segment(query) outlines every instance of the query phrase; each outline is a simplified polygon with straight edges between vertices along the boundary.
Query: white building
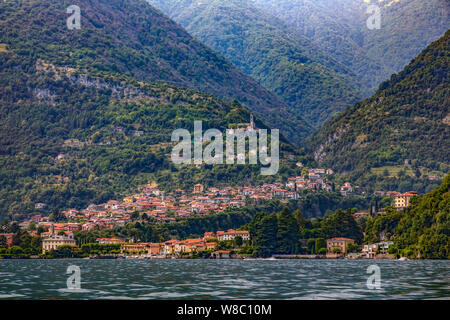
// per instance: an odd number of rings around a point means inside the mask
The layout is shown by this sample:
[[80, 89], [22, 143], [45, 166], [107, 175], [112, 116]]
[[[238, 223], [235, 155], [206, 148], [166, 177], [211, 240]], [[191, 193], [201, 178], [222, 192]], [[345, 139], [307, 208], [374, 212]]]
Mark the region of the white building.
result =
[[238, 231], [231, 229], [229, 229], [229, 230], [225, 232], [223, 231], [218, 231], [217, 234], [217, 239], [220, 241], [233, 241], [237, 236], [241, 236], [243, 240], [250, 240], [250, 235], [248, 231]]

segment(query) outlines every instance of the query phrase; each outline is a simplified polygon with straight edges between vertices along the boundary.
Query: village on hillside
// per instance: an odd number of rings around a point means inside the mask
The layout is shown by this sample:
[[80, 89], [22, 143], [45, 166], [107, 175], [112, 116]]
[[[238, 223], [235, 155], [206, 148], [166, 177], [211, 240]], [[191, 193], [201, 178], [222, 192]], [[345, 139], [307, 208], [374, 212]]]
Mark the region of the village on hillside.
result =
[[[212, 187], [206, 188], [201, 184], [195, 184], [192, 190], [184, 190], [180, 189], [167, 193], [151, 185], [140, 186], [140, 193], [124, 197], [121, 201], [113, 200], [100, 204], [92, 204], [82, 210], [70, 209], [62, 211], [67, 221], [84, 221], [71, 223], [82, 230], [88, 231], [96, 226], [111, 228], [123, 226], [128, 222], [132, 221], [132, 214], [136, 212], [140, 215], [157, 223], [169, 223], [181, 218], [187, 218], [193, 215], [202, 215], [219, 214], [231, 208], [239, 208], [249, 205], [277, 199], [284, 201], [299, 199], [299, 194], [302, 190], [317, 191], [322, 190], [330, 192], [334, 189], [332, 184], [328, 182], [327, 176], [335, 173], [330, 169], [321, 169], [305, 168], [308, 172], [306, 177], [301, 176], [288, 178], [286, 183], [275, 183], [235, 188], [231, 187]], [[32, 222], [49, 226], [49, 216], [35, 215], [20, 224], [22, 228], [26, 228]], [[339, 190], [342, 196], [347, 196], [351, 194], [356, 194], [360, 191], [358, 186], [353, 186], [347, 182], [342, 185]], [[42, 209], [46, 207], [46, 203], [36, 203], [36, 209]]]
[[[180, 189], [167, 193], [152, 185], [141, 186], [139, 193], [124, 197], [121, 201], [111, 200], [102, 204], [92, 204], [83, 210], [69, 209], [61, 212], [67, 222], [52, 222], [48, 216], [35, 215], [19, 224], [21, 229], [28, 230], [31, 223], [48, 230], [38, 234], [42, 239], [42, 250], [44, 254], [61, 246], [73, 246], [77, 245], [74, 235], [75, 231], [88, 231], [97, 228], [107, 228], [124, 227], [126, 223], [138, 220], [143, 220], [156, 224], [173, 222], [195, 216], [219, 214], [233, 208], [239, 208], [266, 201], [278, 199], [284, 202], [299, 199], [299, 194], [302, 190], [319, 191], [317, 190], [332, 191], [334, 186], [327, 180], [327, 175], [333, 174], [333, 170], [327, 169], [306, 168], [307, 176], [303, 176], [288, 178], [285, 183], [275, 183], [235, 188], [231, 187], [212, 187], [206, 188], [201, 184], [197, 184], [189, 191]], [[165, 257], [195, 252], [210, 251], [216, 257], [226, 257], [230, 255], [230, 250], [217, 250], [219, 241], [234, 241], [237, 236], [243, 241], [239, 246], [247, 244], [251, 241], [249, 232], [244, 230], [229, 230], [205, 233], [204, 237], [196, 239], [172, 240], [161, 243], [135, 243], [133, 239], [127, 241], [117, 238], [97, 238], [97, 243], [101, 244], [118, 245], [116, 254], [144, 257]], [[395, 209], [400, 210], [405, 209], [409, 204], [410, 199], [418, 193], [412, 192], [405, 193], [393, 192], [387, 192], [382, 195], [391, 197]], [[338, 247], [340, 254], [344, 253], [347, 245], [352, 239], [337, 238], [328, 240], [329, 246], [328, 257], [337, 257], [332, 249]], [[349, 183], [345, 183], [337, 189], [344, 197], [358, 192], [358, 186], [353, 186]], [[364, 255], [369, 257], [380, 245], [387, 248], [389, 244], [383, 243], [365, 247]], [[370, 212], [359, 212], [352, 214], [356, 219], [369, 216]], [[7, 241], [11, 245], [12, 234], [0, 233]], [[35, 208], [42, 208], [47, 205], [38, 202]], [[37, 230], [30, 231], [32, 236], [37, 236]]]

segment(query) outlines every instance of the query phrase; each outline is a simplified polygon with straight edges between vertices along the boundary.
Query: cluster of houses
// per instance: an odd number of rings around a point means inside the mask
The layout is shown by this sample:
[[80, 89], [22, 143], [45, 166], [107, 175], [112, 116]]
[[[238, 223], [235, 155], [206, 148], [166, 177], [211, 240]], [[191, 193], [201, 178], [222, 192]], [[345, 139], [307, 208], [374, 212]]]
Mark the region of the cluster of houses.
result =
[[[206, 232], [202, 238], [179, 240], [171, 240], [161, 243], [121, 243], [121, 253], [136, 254], [145, 254], [155, 256], [161, 256], [178, 255], [184, 253], [201, 252], [207, 250], [215, 252], [219, 241], [234, 241], [235, 237], [240, 237], [244, 241], [250, 241], [250, 236], [249, 232], [244, 230], [242, 231], [230, 229], [227, 231], [219, 231], [215, 234], [212, 232]], [[99, 239], [98, 243], [117, 243], [118, 239], [112, 239], [113, 242], [105, 241], [106, 239]], [[223, 251], [217, 251], [220, 254], [226, 254], [230, 252], [222, 250]]]
[[[327, 179], [327, 175], [333, 175], [334, 173], [333, 169], [306, 168], [307, 172], [304, 176], [301, 176], [289, 178], [286, 184], [286, 188], [289, 190], [299, 191], [304, 190], [316, 191], [321, 190], [327, 191], [329, 192], [334, 191], [335, 187]], [[359, 193], [359, 186], [353, 186], [348, 182], [346, 182], [338, 189], [342, 196], [346, 196]], [[300, 163], [296, 165], [300, 167], [304, 166]]]
[[[300, 163], [296, 163], [298, 167], [302, 168], [302, 176], [288, 178], [286, 183], [279, 182], [238, 188], [228, 187], [219, 188], [215, 187], [206, 188], [201, 184], [197, 184], [189, 191], [179, 189], [169, 193], [164, 192], [152, 185], [141, 186], [139, 193], [125, 197], [121, 201], [111, 200], [102, 204], [92, 204], [83, 210], [69, 209], [62, 212], [70, 223], [54, 223], [49, 221], [49, 217], [35, 215], [28, 220], [19, 224], [21, 228], [27, 229], [32, 222], [49, 230], [40, 234], [43, 239], [43, 249], [44, 253], [61, 245], [75, 245], [74, 232], [78, 230], [88, 231], [97, 227], [111, 228], [124, 226], [128, 222], [138, 219], [151, 220], [155, 223], [167, 223], [194, 215], [205, 215], [221, 213], [230, 208], [239, 208], [249, 204], [278, 199], [285, 201], [299, 199], [299, 192], [306, 190], [316, 191], [320, 190], [335, 191], [335, 186], [327, 180], [327, 176], [335, 173], [330, 169], [306, 168]], [[218, 241], [227, 240], [233, 240], [238, 234], [245, 240], [251, 240], [247, 231], [220, 231], [215, 234], [206, 234], [202, 239], [187, 239], [182, 241], [174, 240], [159, 244], [149, 243], [125, 243], [120, 239], [98, 239], [98, 243], [122, 243], [121, 251], [134, 252], [145, 252], [164, 255], [185, 252], [197, 252], [214, 249], [217, 244], [207, 240], [216, 237]], [[399, 211], [409, 206], [411, 198], [418, 194], [413, 191], [402, 193], [392, 191], [388, 192], [376, 191], [377, 195], [393, 197], [393, 206]], [[332, 248], [339, 247], [344, 254], [347, 246], [351, 239], [330, 239], [326, 246]], [[348, 182], [336, 189], [344, 196], [359, 192], [358, 186], [353, 186]], [[375, 248], [384, 248], [386, 243], [370, 245], [362, 251], [368, 257], [372, 257]], [[362, 212], [354, 213], [355, 218], [368, 217], [370, 213]], [[46, 208], [46, 203], [36, 203], [36, 209], [42, 209]], [[10, 244], [13, 234], [3, 234]], [[37, 235], [37, 231], [30, 232]]]
[[[236, 230], [230, 229], [227, 231], [205, 232], [203, 237], [199, 238], [180, 240], [171, 240], [160, 243], [139, 243], [127, 242], [119, 238], [98, 238], [96, 243], [103, 244], [120, 244], [120, 252], [124, 255], [134, 255], [142, 257], [158, 257], [177, 256], [192, 253], [199, 253], [206, 250], [210, 251], [215, 258], [226, 258], [230, 257], [230, 250], [217, 250], [218, 243], [221, 241], [233, 241], [238, 237], [242, 238], [243, 243], [247, 243], [251, 240], [249, 231], [243, 230]], [[42, 224], [49, 227], [49, 231], [41, 233], [42, 241], [42, 250], [44, 254], [49, 251], [65, 245], [73, 246], [77, 245], [74, 235], [74, 231], [79, 230], [79, 225], [75, 223], [46, 223]], [[349, 244], [354, 244], [354, 240], [347, 238], [331, 238], [326, 241], [327, 249], [326, 258], [336, 258], [348, 255], [348, 248]], [[367, 258], [371, 259], [380, 254], [384, 255], [388, 253], [388, 249], [394, 243], [391, 241], [382, 241], [382, 242], [364, 245], [360, 253], [355, 253], [358, 258]], [[13, 234], [0, 234], [6, 237], [9, 246], [11, 246]], [[36, 234], [36, 231], [31, 231], [32, 234]]]
[[[327, 251], [326, 258], [337, 258], [343, 256], [349, 255], [349, 244], [353, 244], [355, 243], [353, 239], [341, 237], [335, 237], [327, 240]], [[367, 244], [363, 246], [361, 252], [354, 253], [354, 257], [361, 258], [374, 259], [378, 255], [387, 255], [389, 247], [393, 245], [393, 241], [382, 241], [378, 243]]]
[[304, 176], [289, 178], [286, 184], [286, 189], [292, 190], [299, 191], [307, 189], [315, 191], [315, 190], [319, 190], [332, 191], [333, 189], [332, 185], [327, 182], [326, 175], [335, 173], [330, 169], [308, 169], [308, 173], [306, 177]]
[[[234, 241], [237, 237], [241, 238], [243, 243], [247, 243], [251, 240], [249, 231], [228, 229], [227, 231], [205, 232], [203, 237], [180, 240], [170, 240], [159, 243], [149, 243], [141, 242], [139, 243], [127, 242], [119, 238], [98, 238], [96, 243], [103, 244], [120, 244], [120, 254], [127, 255], [145, 257], [157, 257], [178, 256], [191, 253], [199, 253], [208, 250], [217, 258], [230, 258], [230, 250], [217, 250], [218, 242], [223, 241]], [[66, 245], [77, 246], [76, 241], [73, 236], [73, 232], [65, 231], [61, 232], [57, 232], [57, 228], [62, 227], [59, 225], [51, 225], [49, 232], [45, 233], [42, 244], [43, 254], [60, 246]], [[338, 237], [326, 240], [327, 248], [326, 258], [336, 258], [347, 255], [349, 244], [354, 244], [354, 239]], [[390, 245], [392, 245], [393, 241], [385, 241], [378, 243], [365, 245], [357, 257], [363, 257], [372, 259], [378, 254], [386, 254]]]
[[380, 254], [384, 255], [388, 253], [388, 250], [391, 245], [393, 245], [393, 241], [382, 241], [382, 242], [364, 245], [362, 251], [363, 255], [367, 258], [371, 259], [375, 258], [376, 255]]
[[[179, 218], [184, 218], [193, 215], [206, 215], [223, 212], [229, 208], [239, 208], [251, 203], [256, 203], [275, 199], [288, 200], [294, 200], [299, 198], [299, 191], [307, 189], [332, 191], [333, 187], [326, 179], [326, 175], [333, 174], [332, 169], [308, 169], [308, 177], [301, 177], [289, 178], [285, 184], [279, 182], [238, 188], [228, 187], [219, 188], [215, 187], [206, 188], [201, 184], [196, 184], [191, 191], [179, 189], [169, 193], [164, 192], [150, 185], [140, 186], [140, 193], [125, 197], [121, 201], [111, 200], [102, 204], [92, 204], [82, 210], [70, 209], [62, 212], [69, 221], [85, 221], [79, 225], [82, 230], [89, 230], [97, 226], [111, 228], [123, 226], [132, 220], [131, 215], [135, 212], [139, 212], [141, 216], [153, 219], [157, 223], [167, 223], [172, 222]], [[48, 218], [37, 215], [28, 221], [23, 222], [25, 228], [30, 222], [43, 223], [49, 223]], [[352, 192], [353, 188], [347, 182], [341, 189], [341, 193], [346, 195]], [[39, 209], [45, 208], [45, 203], [39, 203], [35, 207]]]
[[[97, 239], [97, 243], [102, 244], [120, 244], [120, 248], [121, 254], [152, 256], [168, 256], [179, 255], [185, 253], [201, 252], [206, 250], [213, 251], [216, 256], [223, 257], [229, 255], [230, 251], [222, 250], [216, 251], [218, 241], [234, 241], [235, 237], [240, 237], [244, 241], [250, 241], [250, 235], [248, 231], [242, 231], [230, 229], [227, 231], [219, 231], [215, 234], [212, 232], [206, 232], [202, 238], [179, 240], [171, 240], [160, 243], [130, 243], [118, 238], [101, 238]], [[48, 237], [44, 238], [42, 243], [43, 253], [63, 245], [76, 245], [76, 241], [73, 237], [73, 233], [63, 234], [60, 235], [54, 232], [56, 227], [52, 226]]]

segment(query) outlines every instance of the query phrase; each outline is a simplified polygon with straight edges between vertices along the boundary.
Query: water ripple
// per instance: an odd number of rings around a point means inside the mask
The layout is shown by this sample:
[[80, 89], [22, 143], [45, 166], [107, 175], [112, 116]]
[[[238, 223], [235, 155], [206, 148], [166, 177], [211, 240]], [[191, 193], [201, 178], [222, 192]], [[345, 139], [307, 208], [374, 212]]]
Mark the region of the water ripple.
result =
[[[450, 299], [450, 261], [327, 260], [158, 260], [0, 260], [0, 299], [287, 299], [291, 300], [300, 299]], [[365, 284], [369, 275], [365, 272], [370, 264], [377, 264], [381, 270], [381, 290], [369, 290]], [[66, 270], [69, 265], [78, 265], [81, 270], [81, 290], [68, 290], [66, 283], [68, 276]]]

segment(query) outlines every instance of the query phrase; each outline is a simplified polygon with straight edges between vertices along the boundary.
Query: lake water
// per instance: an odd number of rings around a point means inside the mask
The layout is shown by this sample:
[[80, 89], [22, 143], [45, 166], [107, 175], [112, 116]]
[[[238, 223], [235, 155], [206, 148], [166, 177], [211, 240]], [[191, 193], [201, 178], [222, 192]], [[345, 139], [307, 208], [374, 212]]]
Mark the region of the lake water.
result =
[[[450, 299], [450, 261], [402, 261], [380, 260], [174, 260], [153, 260], [0, 260], [0, 299]], [[69, 290], [66, 283], [69, 276], [66, 272], [70, 265], [79, 266], [81, 273], [81, 290]], [[375, 263], [380, 269], [381, 289], [368, 289], [367, 284], [368, 277], [367, 268]]]

